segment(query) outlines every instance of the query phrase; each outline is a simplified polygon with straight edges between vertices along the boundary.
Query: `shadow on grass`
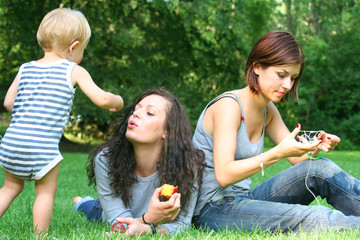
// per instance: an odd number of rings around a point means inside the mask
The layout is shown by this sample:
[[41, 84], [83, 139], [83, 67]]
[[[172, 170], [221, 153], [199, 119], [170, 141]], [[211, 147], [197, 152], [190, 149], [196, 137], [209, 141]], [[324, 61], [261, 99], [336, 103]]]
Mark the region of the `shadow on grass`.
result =
[[93, 149], [99, 145], [97, 144], [82, 144], [71, 141], [63, 136], [61, 139], [59, 146], [60, 152], [75, 152], [84, 153], [88, 153]]

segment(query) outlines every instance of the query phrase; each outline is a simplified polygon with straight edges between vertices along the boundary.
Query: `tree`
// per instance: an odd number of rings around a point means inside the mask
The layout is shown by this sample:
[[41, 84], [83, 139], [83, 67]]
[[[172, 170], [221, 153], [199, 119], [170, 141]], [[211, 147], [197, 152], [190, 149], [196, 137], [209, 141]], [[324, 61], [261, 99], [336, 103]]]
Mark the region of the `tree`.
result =
[[[336, 134], [343, 138], [344, 144], [338, 147], [351, 148], [352, 144], [360, 145], [360, 139], [357, 133], [360, 127], [357, 123], [360, 95], [353, 89], [359, 89], [360, 85], [359, 79], [360, 75], [358, 70], [359, 62], [358, 54], [360, 50], [358, 43], [360, 36], [354, 33], [359, 33], [359, 5], [358, 1], [348, 0], [344, 1], [308, 0], [301, 1], [287, 0], [287, 20], [291, 17], [293, 25], [288, 27], [296, 30], [294, 33], [302, 44], [305, 53], [306, 61], [305, 71], [301, 82], [299, 92], [301, 103], [299, 107], [287, 104], [279, 107], [282, 111], [290, 114], [285, 120], [289, 126], [301, 122], [306, 129], [322, 129]], [[285, 22], [279, 18], [280, 22]]]
[[[14, 77], [21, 63], [42, 57], [42, 53], [36, 42], [36, 30], [43, 16], [52, 9], [58, 7], [69, 7], [81, 10], [86, 16], [92, 29], [92, 35], [81, 65], [85, 67], [93, 77], [95, 82], [102, 88], [122, 95], [127, 106], [143, 89], [158, 86], [164, 86], [177, 95], [185, 106], [193, 126], [207, 102], [223, 91], [244, 87], [244, 69], [247, 55], [255, 41], [267, 31], [278, 29], [288, 30], [293, 33], [303, 46], [306, 58], [306, 68], [299, 88], [300, 106], [290, 103], [278, 105], [290, 130], [299, 122], [307, 129], [321, 129], [344, 136], [355, 144], [360, 143], [356, 133], [360, 128], [357, 124], [360, 94], [352, 89], [359, 89], [359, 35], [354, 33], [359, 33], [359, 3], [355, 0], [304, 0], [300, 1], [290, 0], [205, 0], [201, 1], [159, 0], [116, 0], [110, 1], [58, 0], [35, 1], [18, 0], [14, 1], [0, 1], [0, 76], [1, 96], [5, 96], [5, 92]], [[76, 125], [79, 132], [104, 132], [118, 113], [112, 114], [93, 105], [81, 92], [77, 90], [72, 115], [75, 119], [81, 114], [81, 121]]]

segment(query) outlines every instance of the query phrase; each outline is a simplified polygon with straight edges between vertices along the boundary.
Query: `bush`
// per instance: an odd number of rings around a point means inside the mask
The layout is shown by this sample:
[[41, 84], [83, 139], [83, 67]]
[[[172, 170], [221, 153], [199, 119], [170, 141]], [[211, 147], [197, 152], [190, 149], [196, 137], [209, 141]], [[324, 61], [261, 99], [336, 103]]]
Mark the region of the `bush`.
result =
[[341, 149], [348, 150], [352, 150], [359, 149], [360, 141], [359, 128], [360, 130], [360, 113], [358, 113], [341, 122], [338, 127], [338, 133], [339, 135], [342, 139]]

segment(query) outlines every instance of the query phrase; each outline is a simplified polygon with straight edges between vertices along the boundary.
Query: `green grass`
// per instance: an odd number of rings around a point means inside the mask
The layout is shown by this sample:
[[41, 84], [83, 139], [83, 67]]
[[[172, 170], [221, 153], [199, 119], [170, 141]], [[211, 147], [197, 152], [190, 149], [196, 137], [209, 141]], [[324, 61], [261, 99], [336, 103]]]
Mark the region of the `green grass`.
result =
[[[105, 234], [111, 228], [105, 223], [91, 223], [84, 217], [72, 211], [72, 197], [89, 195], [96, 197], [96, 192], [93, 187], [87, 186], [87, 178], [85, 168], [87, 157], [87, 153], [63, 153], [64, 159], [61, 163], [58, 184], [58, 189], [55, 201], [53, 218], [49, 232], [45, 239], [108, 239]], [[32, 207], [35, 197], [34, 186], [34, 182], [27, 182], [24, 190], [12, 204], [8, 210], [0, 220], [0, 239], [35, 239], [32, 230]], [[281, 233], [266, 233], [255, 230], [249, 233], [238, 231], [230, 231], [226, 230], [218, 232], [207, 230], [199, 230], [190, 228], [174, 239], [359, 239], [359, 233], [355, 232], [334, 232], [323, 233], [315, 232], [309, 233], [289, 234], [285, 235]], [[325, 154], [325, 156], [332, 159], [347, 172], [351, 173], [355, 177], [360, 178], [360, 171], [358, 159], [359, 151], [350, 152], [336, 151], [330, 154]], [[258, 184], [282, 170], [286, 169], [289, 165], [284, 159], [280, 162], [273, 165], [265, 170], [265, 178], [258, 174], [253, 177], [254, 185]], [[134, 239], [163, 239], [166, 237], [154, 236], [156, 237], [145, 236]], [[0, 182], [2, 185], [4, 178], [4, 174], [2, 168], [0, 171]], [[326, 205], [325, 201], [321, 200], [322, 204]]]

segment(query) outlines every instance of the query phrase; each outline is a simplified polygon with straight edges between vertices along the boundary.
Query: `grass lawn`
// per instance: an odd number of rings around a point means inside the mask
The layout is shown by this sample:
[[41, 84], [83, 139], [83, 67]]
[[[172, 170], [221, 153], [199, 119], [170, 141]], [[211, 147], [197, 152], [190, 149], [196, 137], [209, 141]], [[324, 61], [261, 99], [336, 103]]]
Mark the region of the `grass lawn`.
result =
[[[50, 239], [108, 239], [104, 233], [111, 228], [104, 223], [91, 223], [84, 217], [72, 211], [72, 198], [78, 195], [81, 196], [90, 195], [96, 198], [96, 192], [93, 187], [88, 187], [85, 166], [87, 159], [87, 153], [74, 153], [68, 152], [63, 154], [64, 159], [61, 163], [57, 194], [55, 199], [53, 219], [51, 225], [49, 233], [43, 238]], [[34, 182], [27, 182], [23, 191], [0, 220], [0, 239], [35, 239], [32, 230], [32, 207], [35, 197], [34, 186]], [[175, 239], [359, 239], [359, 233], [355, 232], [319, 233], [318, 232], [293, 234], [273, 234], [256, 231], [250, 233], [246, 233], [239, 231], [225, 231], [217, 232], [194, 229], [190, 228]], [[344, 152], [346, 151], [336, 151], [324, 156], [334, 160], [346, 171], [350, 173], [355, 177], [360, 178], [360, 171], [358, 159], [360, 155], [360, 151]], [[278, 172], [290, 166], [286, 161], [281, 161], [265, 170], [265, 177], [262, 177], [260, 173], [253, 177], [254, 185], [256, 185]], [[138, 238], [145, 239], [162, 239], [166, 237], [155, 236], [154, 237], [147, 236]], [[3, 171], [1, 168], [0, 173], [0, 182], [2, 187], [4, 177]], [[326, 205], [325, 201], [321, 200], [322, 205]], [[122, 238], [117, 236], [110, 239]]]

